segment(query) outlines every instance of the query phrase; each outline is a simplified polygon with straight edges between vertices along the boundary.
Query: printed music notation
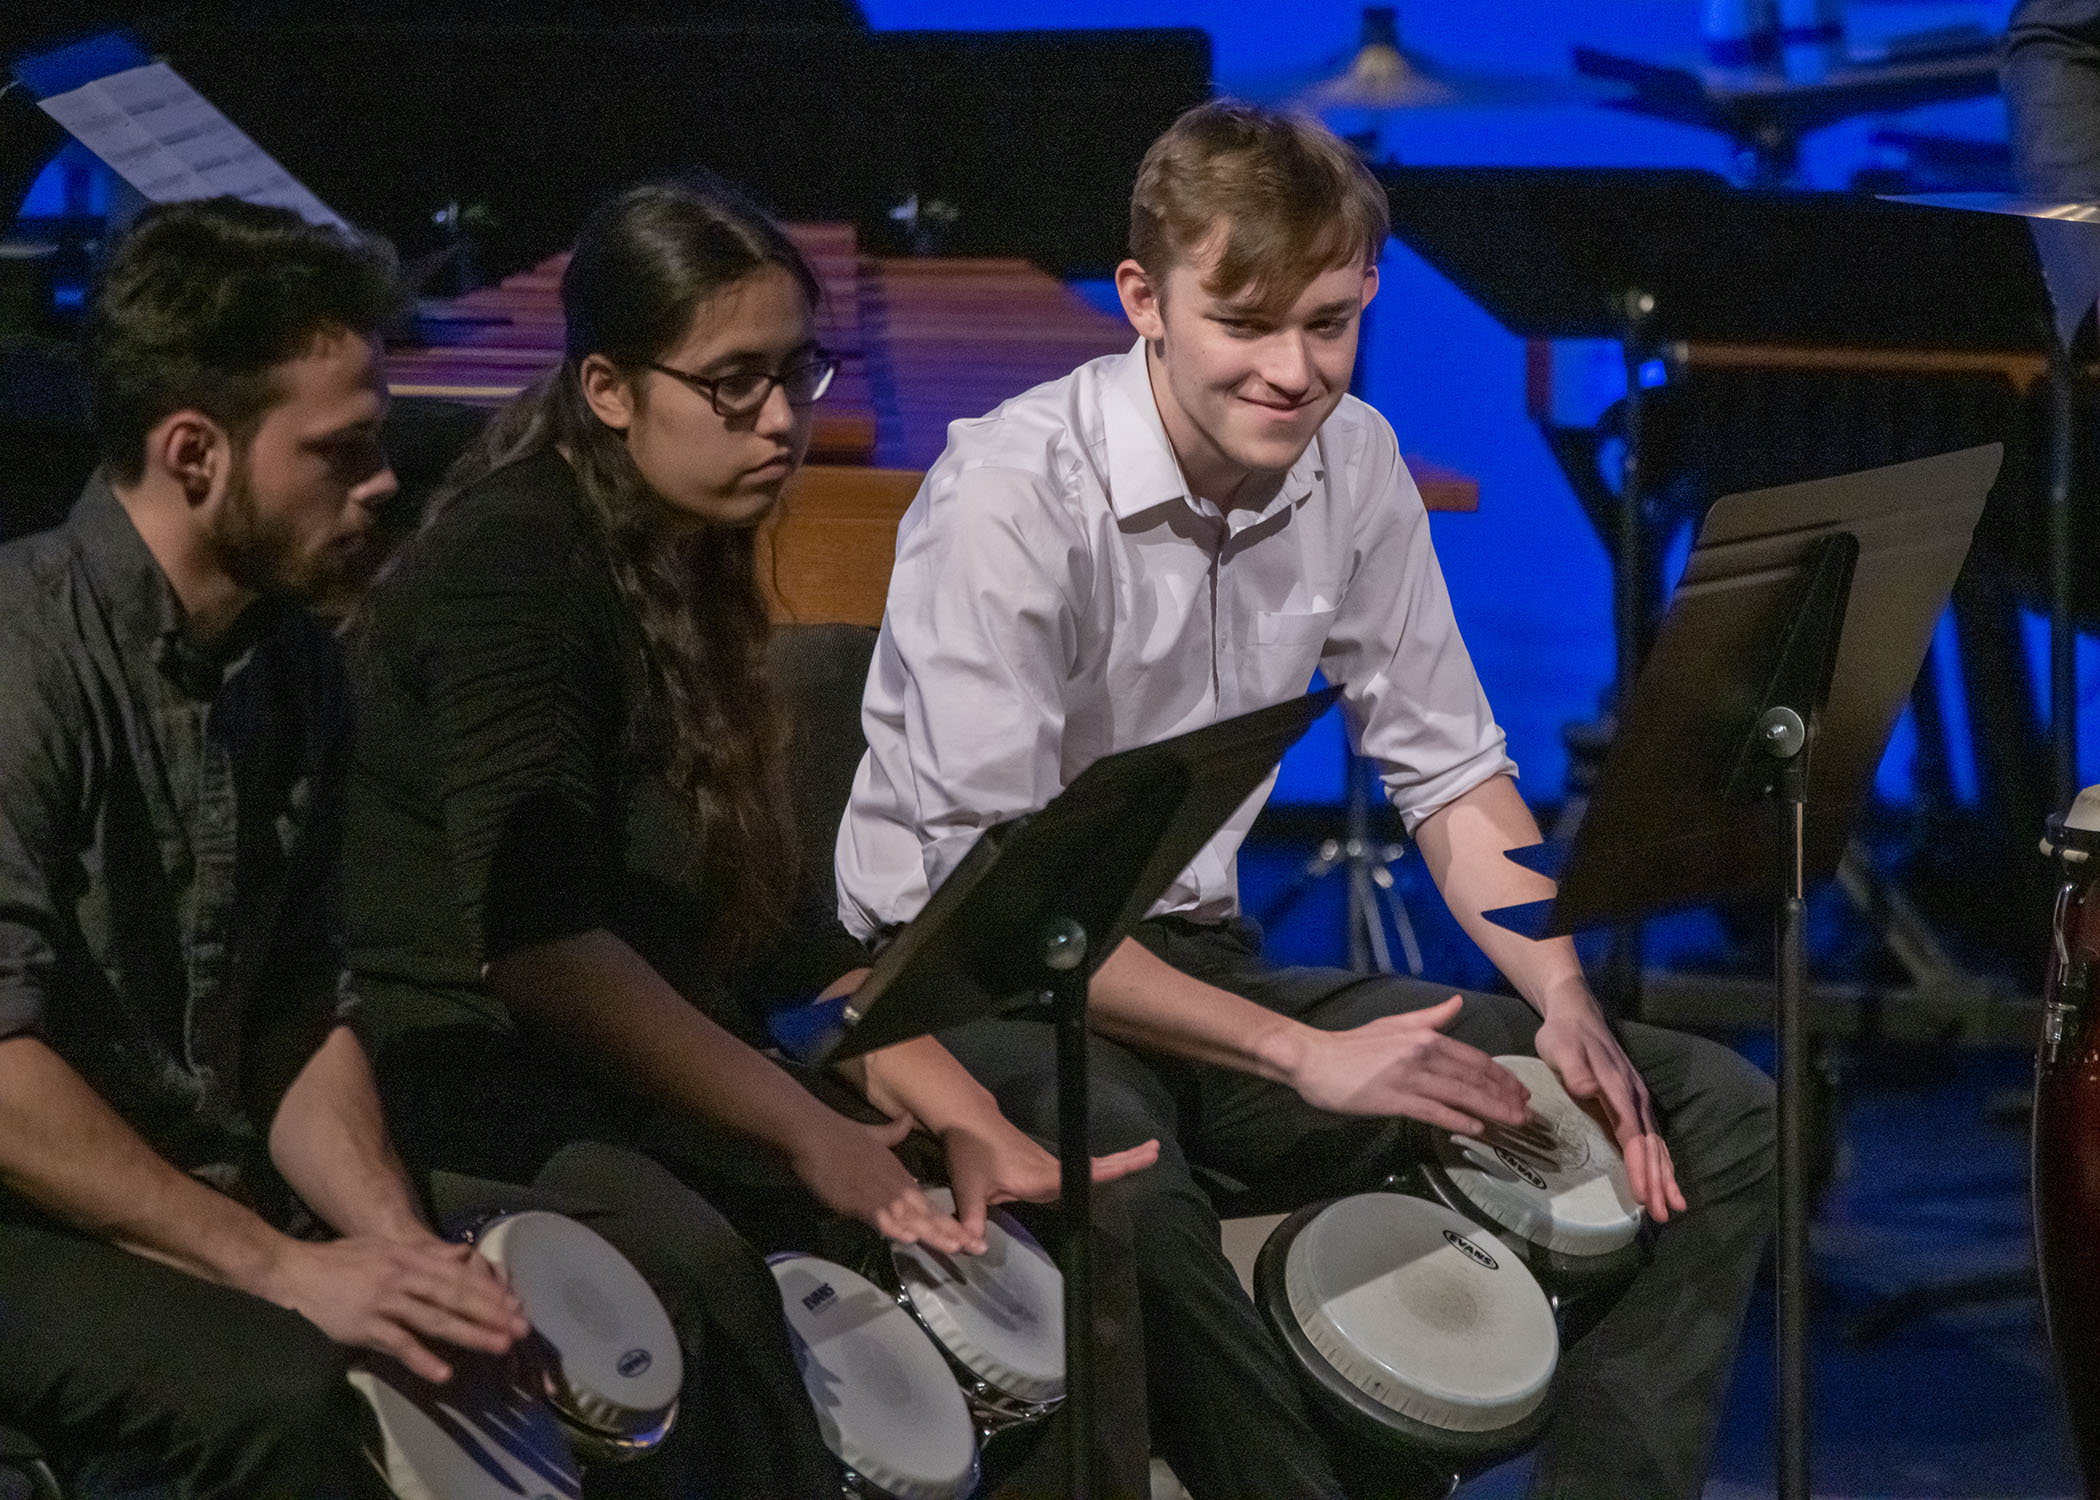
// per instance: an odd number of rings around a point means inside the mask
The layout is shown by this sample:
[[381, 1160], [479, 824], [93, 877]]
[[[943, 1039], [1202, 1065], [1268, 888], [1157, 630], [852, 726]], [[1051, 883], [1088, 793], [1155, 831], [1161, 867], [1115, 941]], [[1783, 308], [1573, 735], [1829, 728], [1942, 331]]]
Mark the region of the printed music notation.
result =
[[154, 63], [118, 72], [42, 101], [41, 108], [152, 202], [173, 202], [226, 195], [254, 203], [293, 209], [309, 221], [350, 231], [348, 225], [165, 63]]

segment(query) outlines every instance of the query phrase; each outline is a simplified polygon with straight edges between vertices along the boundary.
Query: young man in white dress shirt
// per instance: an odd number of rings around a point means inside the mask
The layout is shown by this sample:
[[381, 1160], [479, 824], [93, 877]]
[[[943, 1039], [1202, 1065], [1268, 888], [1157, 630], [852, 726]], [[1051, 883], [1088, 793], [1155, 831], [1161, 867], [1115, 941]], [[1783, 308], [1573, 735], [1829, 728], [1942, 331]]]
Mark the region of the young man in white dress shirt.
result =
[[[1373, 763], [1453, 912], [1523, 998], [1449, 992], [1422, 982], [1266, 965], [1236, 898], [1235, 853], [1262, 799], [1243, 807], [1092, 981], [1094, 1149], [1162, 1139], [1160, 1163], [1134, 1183], [1154, 1444], [1197, 1498], [1334, 1496], [1346, 1492], [1284, 1359], [1221, 1254], [1216, 1210], [1190, 1171], [1202, 1167], [1300, 1202], [1374, 1186], [1403, 1156], [1402, 1116], [1461, 1131], [1525, 1118], [1525, 1091], [1492, 1054], [1533, 1051], [1607, 1112], [1656, 1235], [1653, 1258], [1614, 1306], [1563, 1355], [1555, 1415], [1535, 1465], [1533, 1493], [1557, 1496], [1697, 1496], [1766, 1228], [1773, 1109], [1769, 1081], [1725, 1048], [1650, 1027], [1607, 1025], [1568, 941], [1529, 942], [1483, 921], [1481, 912], [1550, 895], [1548, 883], [1502, 857], [1539, 837], [1453, 618], [1420, 499], [1382, 416], [1345, 393], [1388, 222], [1382, 190], [1352, 152], [1316, 123], [1219, 102], [1186, 114], [1148, 153], [1133, 197], [1131, 251], [1115, 280], [1140, 343], [959, 424], [901, 526], [888, 608], [863, 708], [869, 746], [836, 847], [842, 919], [871, 941], [909, 919], [987, 825], [1044, 804], [1096, 757], [1303, 694], [1316, 667], [1341, 686], [1350, 732]], [[1026, 1128], [1055, 1128], [1054, 1042], [1047, 1024], [1001, 1019], [942, 1037]]]

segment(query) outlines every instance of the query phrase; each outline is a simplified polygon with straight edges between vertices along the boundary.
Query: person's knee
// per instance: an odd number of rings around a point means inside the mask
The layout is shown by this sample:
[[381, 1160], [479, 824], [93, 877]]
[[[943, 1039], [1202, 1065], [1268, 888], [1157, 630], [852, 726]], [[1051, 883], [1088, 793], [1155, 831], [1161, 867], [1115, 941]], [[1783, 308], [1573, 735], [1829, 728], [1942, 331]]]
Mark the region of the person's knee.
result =
[[1664, 1132], [1682, 1176], [1704, 1186], [1705, 1193], [1730, 1196], [1761, 1187], [1776, 1167], [1776, 1090], [1772, 1078], [1732, 1049], [1704, 1038], [1678, 1037], [1683, 1059], [1674, 1071], [1673, 1098], [1658, 1100]]

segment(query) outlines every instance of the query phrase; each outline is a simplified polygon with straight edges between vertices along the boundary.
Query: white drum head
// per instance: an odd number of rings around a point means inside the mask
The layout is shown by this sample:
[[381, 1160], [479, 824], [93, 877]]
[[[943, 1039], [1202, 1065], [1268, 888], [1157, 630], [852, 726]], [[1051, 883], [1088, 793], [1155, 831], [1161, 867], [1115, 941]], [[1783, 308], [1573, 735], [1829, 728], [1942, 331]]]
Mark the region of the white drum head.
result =
[[380, 1443], [369, 1456], [398, 1500], [576, 1500], [581, 1494], [580, 1471], [557, 1420], [543, 1402], [518, 1394], [495, 1371], [460, 1362], [453, 1383], [435, 1388], [363, 1365], [351, 1369], [348, 1379], [372, 1407]]
[[1336, 1201], [1308, 1220], [1287, 1249], [1283, 1281], [1291, 1310], [1308, 1340], [1342, 1377], [1391, 1411], [1447, 1431], [1492, 1432], [1517, 1424], [1542, 1404], [1558, 1357], [1558, 1333], [1550, 1305], [1529, 1272], [1499, 1240], [1448, 1208], [1395, 1193], [1370, 1193]]
[[1572, 1098], [1548, 1065], [1534, 1057], [1509, 1055], [1495, 1058], [1529, 1089], [1534, 1123], [1516, 1130], [1492, 1124], [1480, 1137], [1438, 1135], [1436, 1148], [1440, 1164], [1459, 1193], [1498, 1226], [1529, 1242], [1572, 1255], [1605, 1255], [1633, 1242], [1642, 1218], [1622, 1156], [1609, 1131]]
[[[928, 1328], [958, 1362], [996, 1390], [1024, 1403], [1037, 1404], [1060, 1400], [1066, 1390], [1062, 1275], [1050, 1255], [1011, 1218], [994, 1210], [987, 1221], [985, 1254], [948, 1256], [922, 1245], [890, 1245], [901, 1287]], [[953, 1213], [953, 1196], [947, 1188], [928, 1187], [925, 1194], [944, 1213]]]
[[769, 1258], [790, 1327], [797, 1337], [799, 1364], [827, 1445], [842, 1463], [894, 1500], [957, 1500], [976, 1486], [978, 1470], [975, 1434], [964, 1398], [939, 1350], [897, 1302], [859, 1274], [815, 1256], [788, 1254]]
[[558, 1354], [563, 1391], [554, 1399], [587, 1426], [623, 1435], [655, 1431], [674, 1407], [683, 1382], [682, 1354], [668, 1315], [640, 1273], [609, 1243], [587, 1227], [563, 1215], [534, 1210], [497, 1218], [477, 1238], [477, 1249], [507, 1274], [531, 1325]]

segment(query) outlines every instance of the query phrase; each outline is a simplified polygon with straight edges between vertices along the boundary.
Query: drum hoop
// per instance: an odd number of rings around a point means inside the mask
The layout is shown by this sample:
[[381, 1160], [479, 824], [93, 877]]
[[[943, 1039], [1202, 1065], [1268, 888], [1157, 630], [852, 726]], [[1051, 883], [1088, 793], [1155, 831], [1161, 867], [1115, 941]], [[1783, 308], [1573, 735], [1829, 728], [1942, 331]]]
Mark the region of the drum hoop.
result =
[[1414, 1456], [1478, 1467], [1522, 1451], [1537, 1443], [1556, 1406], [1557, 1385], [1551, 1384], [1538, 1406], [1518, 1422], [1490, 1432], [1465, 1432], [1436, 1427], [1392, 1410], [1351, 1383], [1320, 1355], [1290, 1309], [1284, 1268], [1290, 1246], [1314, 1217], [1340, 1199], [1331, 1198], [1299, 1208], [1274, 1229], [1258, 1253], [1254, 1272], [1255, 1302], [1264, 1320], [1290, 1352], [1303, 1384], [1355, 1435]]
[[642, 1433], [627, 1433], [588, 1424], [573, 1413], [549, 1401], [550, 1408], [581, 1456], [616, 1462], [622, 1462], [645, 1456], [656, 1448], [670, 1434], [679, 1411], [679, 1403], [674, 1401], [658, 1424]]

